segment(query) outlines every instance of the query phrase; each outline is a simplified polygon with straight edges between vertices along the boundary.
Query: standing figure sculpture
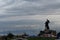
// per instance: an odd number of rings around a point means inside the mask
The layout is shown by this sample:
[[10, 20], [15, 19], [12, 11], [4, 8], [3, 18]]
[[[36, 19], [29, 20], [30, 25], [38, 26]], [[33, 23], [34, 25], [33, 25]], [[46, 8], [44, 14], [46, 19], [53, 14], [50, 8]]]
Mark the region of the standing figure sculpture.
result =
[[45, 23], [45, 29], [48, 29], [49, 31], [49, 24], [50, 22], [47, 18], [47, 21]]

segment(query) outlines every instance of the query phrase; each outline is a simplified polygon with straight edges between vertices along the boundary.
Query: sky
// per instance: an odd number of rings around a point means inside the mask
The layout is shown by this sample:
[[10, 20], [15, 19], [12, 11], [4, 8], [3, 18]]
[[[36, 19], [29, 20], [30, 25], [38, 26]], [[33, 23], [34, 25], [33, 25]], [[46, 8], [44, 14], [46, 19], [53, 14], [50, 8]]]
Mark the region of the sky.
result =
[[10, 32], [14, 33], [15, 34], [21, 34], [26, 32], [26, 33], [31, 35], [34, 34], [32, 35], [37, 34], [40, 32], [38, 31], [44, 30], [45, 27], [44, 24], [47, 18], [48, 19], [50, 20], [50, 24], [49, 25], [51, 30], [56, 30], [58, 33], [60, 29], [60, 0], [0, 0], [0, 33], [1, 35], [6, 34]]

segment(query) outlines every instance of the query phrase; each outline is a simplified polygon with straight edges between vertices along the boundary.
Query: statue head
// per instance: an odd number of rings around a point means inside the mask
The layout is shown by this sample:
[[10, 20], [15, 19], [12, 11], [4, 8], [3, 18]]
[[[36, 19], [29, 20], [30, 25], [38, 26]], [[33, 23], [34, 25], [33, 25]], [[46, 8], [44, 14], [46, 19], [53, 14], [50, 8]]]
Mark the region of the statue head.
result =
[[47, 19], [47, 21], [45, 22], [49, 23], [51, 22]]

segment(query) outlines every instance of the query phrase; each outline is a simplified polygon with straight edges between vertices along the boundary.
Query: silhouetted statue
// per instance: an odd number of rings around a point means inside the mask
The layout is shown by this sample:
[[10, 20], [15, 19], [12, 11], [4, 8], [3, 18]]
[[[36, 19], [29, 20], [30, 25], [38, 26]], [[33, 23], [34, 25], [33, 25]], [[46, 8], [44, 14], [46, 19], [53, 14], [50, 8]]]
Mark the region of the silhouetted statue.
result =
[[49, 29], [49, 24], [50, 22], [47, 18], [47, 21], [45, 23], [45, 28], [48, 29]]

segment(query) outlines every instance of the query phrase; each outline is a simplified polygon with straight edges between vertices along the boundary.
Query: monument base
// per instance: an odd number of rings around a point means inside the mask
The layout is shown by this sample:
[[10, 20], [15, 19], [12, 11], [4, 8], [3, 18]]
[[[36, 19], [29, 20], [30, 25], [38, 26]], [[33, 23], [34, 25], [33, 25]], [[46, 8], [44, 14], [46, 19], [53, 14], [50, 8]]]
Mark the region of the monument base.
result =
[[45, 31], [40, 31], [40, 37], [56, 37], [56, 31], [54, 30], [43, 30]]

